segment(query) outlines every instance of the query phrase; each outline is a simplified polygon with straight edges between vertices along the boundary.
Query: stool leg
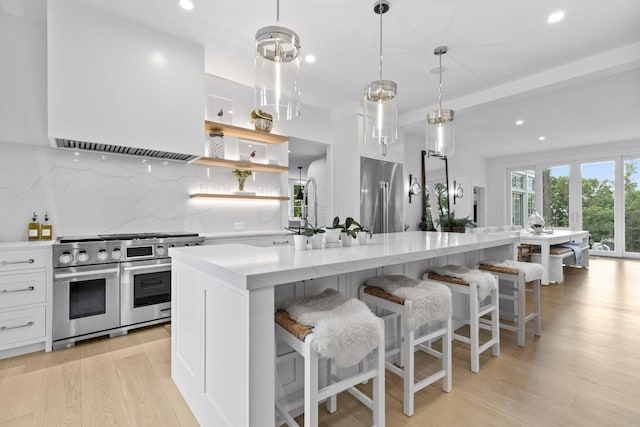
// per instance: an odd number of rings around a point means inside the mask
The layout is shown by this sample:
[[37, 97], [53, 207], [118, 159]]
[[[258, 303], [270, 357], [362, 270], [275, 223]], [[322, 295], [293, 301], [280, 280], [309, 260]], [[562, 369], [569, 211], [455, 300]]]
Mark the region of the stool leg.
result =
[[[373, 380], [373, 423], [374, 427], [385, 427], [385, 372], [386, 368], [385, 364], [386, 358], [385, 343], [384, 334], [381, 335], [378, 348], [376, 351], [377, 359], [377, 374]], [[384, 328], [384, 322], [381, 318], [380, 321]]]
[[404, 368], [403, 372], [404, 390], [404, 406], [403, 411], [405, 415], [412, 416], [414, 412], [414, 395], [415, 391], [414, 376], [414, 360], [415, 356], [414, 349], [414, 343], [415, 331], [409, 331], [405, 326], [404, 331], [404, 341], [403, 345], [404, 353]]
[[494, 303], [495, 307], [491, 313], [492, 335], [492, 339], [496, 341], [492, 347], [492, 354], [496, 357], [500, 355], [500, 336], [499, 313], [499, 292], [497, 288], [491, 293], [492, 302]]
[[534, 301], [534, 310], [535, 314], [534, 323], [534, 329], [536, 337], [541, 335], [541, 321], [540, 298], [540, 293], [541, 287], [540, 285], [541, 281], [537, 279], [534, 283]]
[[[335, 394], [326, 399], [326, 408], [329, 413], [335, 413], [337, 409], [337, 397]], [[331, 385], [333, 381], [333, 375], [334, 371], [333, 369], [333, 365], [330, 358], [326, 358], [327, 378], [327, 386]]]
[[477, 289], [477, 285], [473, 283], [469, 285], [469, 306], [470, 312], [469, 316], [470, 326], [470, 342], [471, 364], [471, 371], [477, 373], [479, 370], [479, 316], [478, 318], [479, 305]]
[[443, 379], [442, 386], [443, 391], [450, 392], [452, 388], [452, 321], [450, 316], [446, 326], [447, 330], [446, 334], [442, 338], [442, 368], [446, 371], [446, 375]]
[[402, 345], [403, 341], [403, 325], [402, 320], [404, 317], [404, 311], [403, 314], [395, 318], [394, 322], [396, 332], [395, 335], [395, 339], [394, 348], [399, 350], [399, 353], [396, 353], [395, 358], [395, 362], [398, 366], [403, 367], [404, 365], [403, 356], [403, 349]]
[[517, 340], [518, 346], [525, 346], [525, 321], [526, 313], [525, 315], [526, 305], [526, 294], [525, 281], [523, 273], [519, 273], [516, 285], [517, 303], [517, 317], [516, 321], [517, 331]]
[[318, 355], [311, 347], [310, 342], [305, 341], [304, 345], [305, 345], [307, 354], [304, 358], [304, 369], [305, 373], [304, 392], [304, 426], [314, 427], [318, 425]]

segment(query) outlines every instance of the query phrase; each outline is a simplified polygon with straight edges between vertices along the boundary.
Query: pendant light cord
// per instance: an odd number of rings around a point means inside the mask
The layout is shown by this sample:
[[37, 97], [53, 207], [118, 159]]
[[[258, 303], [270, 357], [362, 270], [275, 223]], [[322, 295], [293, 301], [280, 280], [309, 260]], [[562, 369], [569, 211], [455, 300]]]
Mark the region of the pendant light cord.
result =
[[438, 55], [439, 57], [439, 109], [441, 112], [442, 108], [442, 56], [443, 52]]
[[382, 51], [383, 29], [382, 20], [383, 10], [382, 1], [379, 1], [378, 5], [380, 18], [380, 29], [379, 34], [380, 32], [379, 47], [379, 80], [382, 80], [382, 61], [383, 63], [382, 55]]
[[276, 8], [276, 26], [279, 26], [279, 0], [276, 0], [277, 5]]

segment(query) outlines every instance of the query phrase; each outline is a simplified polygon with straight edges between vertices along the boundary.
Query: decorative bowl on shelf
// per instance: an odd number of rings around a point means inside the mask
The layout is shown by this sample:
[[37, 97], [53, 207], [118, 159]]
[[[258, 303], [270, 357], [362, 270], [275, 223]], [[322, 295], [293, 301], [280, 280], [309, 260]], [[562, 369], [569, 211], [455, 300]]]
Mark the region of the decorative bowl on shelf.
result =
[[270, 132], [272, 128], [273, 122], [273, 120], [262, 118], [261, 119], [260, 117], [253, 120], [254, 126], [256, 130], [266, 132]]

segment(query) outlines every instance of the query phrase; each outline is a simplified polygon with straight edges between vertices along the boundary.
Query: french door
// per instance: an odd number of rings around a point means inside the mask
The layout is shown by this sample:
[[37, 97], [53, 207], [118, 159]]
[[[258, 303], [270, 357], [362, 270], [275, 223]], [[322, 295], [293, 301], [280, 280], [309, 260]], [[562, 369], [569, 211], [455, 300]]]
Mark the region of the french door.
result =
[[[535, 198], [535, 206], [545, 219], [548, 227], [590, 231], [591, 253], [595, 255], [640, 258], [640, 156], [627, 157], [619, 157], [567, 162], [559, 164], [533, 166], [510, 171], [511, 190], [511, 216], [513, 224], [526, 224], [527, 206], [524, 198], [529, 197]], [[532, 176], [535, 183], [532, 188], [521, 185], [520, 181]]]

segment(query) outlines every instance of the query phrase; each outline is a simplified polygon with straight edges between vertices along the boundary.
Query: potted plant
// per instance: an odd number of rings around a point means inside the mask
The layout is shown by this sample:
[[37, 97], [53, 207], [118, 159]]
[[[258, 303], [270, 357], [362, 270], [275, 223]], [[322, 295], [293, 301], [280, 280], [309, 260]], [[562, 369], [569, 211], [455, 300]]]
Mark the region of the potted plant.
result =
[[272, 130], [273, 119], [272, 115], [257, 108], [251, 112], [251, 118], [255, 129], [260, 131], [269, 132]]
[[316, 228], [308, 224], [307, 227], [304, 231], [304, 235], [307, 236], [311, 244], [312, 249], [317, 249], [322, 248], [322, 242], [323, 236], [321, 235], [325, 233], [325, 230], [321, 228]]
[[306, 232], [306, 229], [285, 227], [285, 229], [289, 231], [293, 237], [294, 246], [295, 250], [306, 250], [309, 242], [309, 238]]
[[341, 237], [344, 246], [351, 246], [355, 241], [357, 237], [356, 230], [355, 228], [351, 228], [355, 225], [355, 220], [351, 217], [347, 217], [344, 224], [340, 225], [342, 229], [341, 232], [347, 235]]
[[464, 233], [466, 227], [476, 227], [475, 223], [468, 216], [464, 218], [456, 218], [452, 216], [450, 217], [445, 215], [440, 217], [439, 222], [441, 231], [455, 232]]
[[343, 227], [339, 222], [339, 217], [335, 217], [332, 222], [332, 226], [325, 227], [326, 232], [325, 235], [325, 241], [328, 246], [338, 246], [340, 243], [340, 238]]
[[362, 226], [361, 224], [354, 220], [353, 222], [354, 226], [355, 226], [353, 230], [356, 232], [358, 243], [361, 245], [367, 244], [368, 240], [371, 239], [372, 235], [372, 231], [367, 227], [366, 226]]
[[246, 178], [252, 175], [252, 171], [250, 170], [242, 170], [236, 169], [231, 172], [235, 175], [238, 180], [238, 191], [243, 192]]

